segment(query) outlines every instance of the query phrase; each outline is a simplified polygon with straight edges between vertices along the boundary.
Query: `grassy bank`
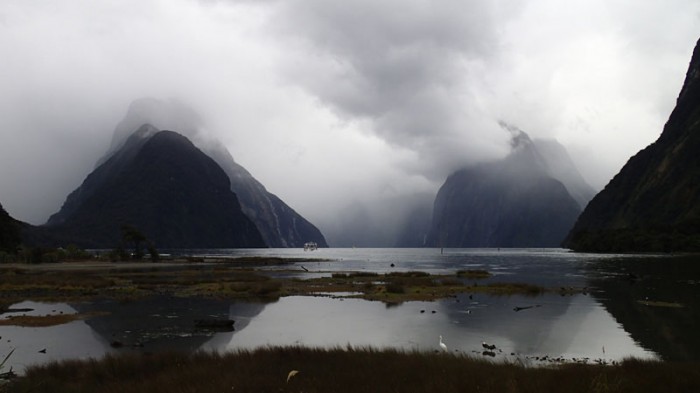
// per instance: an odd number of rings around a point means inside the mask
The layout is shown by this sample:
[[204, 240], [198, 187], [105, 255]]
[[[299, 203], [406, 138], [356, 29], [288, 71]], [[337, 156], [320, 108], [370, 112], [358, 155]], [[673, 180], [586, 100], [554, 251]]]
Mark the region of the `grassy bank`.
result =
[[316, 277], [304, 277], [308, 270], [303, 266], [292, 266], [297, 261], [274, 258], [249, 258], [242, 260], [205, 263], [187, 261], [160, 263], [128, 264], [92, 261], [35, 265], [0, 265], [0, 311], [9, 304], [25, 300], [52, 301], [88, 300], [95, 297], [134, 299], [155, 295], [254, 300], [274, 300], [282, 296], [348, 293], [353, 297], [399, 304], [405, 301], [428, 301], [455, 296], [461, 293], [484, 293], [494, 295], [507, 295], [518, 294], [535, 296], [547, 292], [570, 294], [583, 291], [576, 288], [547, 288], [520, 283], [479, 282], [492, 276], [489, 272], [480, 270], [467, 270], [445, 275], [434, 275], [419, 271], [390, 273], [313, 271]]
[[[101, 360], [69, 361], [30, 368], [25, 376], [15, 380], [3, 388], [7, 392], [243, 392], [526, 392], [700, 392], [700, 366], [696, 363], [667, 363], [652, 361], [628, 360], [614, 366], [568, 364], [555, 367], [528, 368], [513, 364], [498, 364], [445, 353], [407, 353], [393, 350], [349, 349], [323, 350], [322, 349], [295, 348], [272, 348], [225, 354], [173, 354], [109, 356]], [[291, 370], [298, 370], [297, 374], [290, 377]]]

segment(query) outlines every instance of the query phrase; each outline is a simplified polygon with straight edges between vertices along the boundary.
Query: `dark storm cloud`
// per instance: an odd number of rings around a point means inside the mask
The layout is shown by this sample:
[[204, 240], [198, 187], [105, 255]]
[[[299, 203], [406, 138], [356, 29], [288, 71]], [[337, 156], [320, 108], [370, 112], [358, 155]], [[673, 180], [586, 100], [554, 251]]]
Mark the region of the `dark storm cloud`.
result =
[[68, 193], [78, 186], [109, 147], [113, 132], [133, 100], [143, 97], [180, 100], [201, 114], [200, 130], [226, 143], [235, 159], [271, 190], [315, 223], [332, 222], [334, 213], [358, 201], [370, 207], [382, 199], [395, 206], [398, 196], [434, 193], [454, 167], [507, 154], [508, 136], [498, 125], [499, 119], [515, 125], [536, 137], [555, 137], [568, 148], [587, 180], [600, 189], [630, 156], [657, 138], [675, 102], [700, 26], [700, 2], [693, 0], [570, 0], [564, 5], [558, 0], [377, 1], [271, 0], [126, 0], [113, 2], [33, 0], [0, 1], [0, 202], [15, 217], [39, 224], [59, 208]]
[[[501, 120], [512, 121], [537, 136], [557, 137], [570, 146], [580, 166], [599, 188], [631, 154], [656, 138], [673, 102], [687, 61], [676, 57], [687, 57], [700, 24], [700, 6], [689, 1], [635, 3], [627, 1], [573, 1], [562, 7], [560, 2], [544, 0], [524, 2], [492, 1], [369, 1], [331, 2], [319, 0], [296, 0], [275, 3], [270, 24], [287, 47], [287, 82], [300, 86], [343, 119], [366, 121], [372, 131], [391, 145], [414, 152], [418, 159], [404, 168], [437, 181], [459, 166], [505, 154], [508, 138], [496, 124]], [[595, 150], [603, 157], [596, 164], [584, 159]], [[631, 142], [626, 130], [638, 129]], [[655, 90], [655, 95], [643, 94]]]
[[500, 17], [496, 3], [477, 1], [450, 1], [437, 3], [428, 1], [368, 1], [334, 2], [311, 0], [283, 2], [273, 21], [284, 36], [295, 38], [299, 57], [293, 59], [288, 71], [290, 80], [300, 84], [324, 104], [330, 106], [341, 117], [370, 119], [374, 131], [389, 143], [417, 152], [425, 161], [424, 173], [437, 169], [439, 176], [444, 175], [445, 168], [501, 153], [498, 146], [506, 137], [502, 135], [488, 135], [489, 129], [496, 131], [495, 122], [480, 111], [475, 83], [480, 73], [499, 52], [496, 19]]

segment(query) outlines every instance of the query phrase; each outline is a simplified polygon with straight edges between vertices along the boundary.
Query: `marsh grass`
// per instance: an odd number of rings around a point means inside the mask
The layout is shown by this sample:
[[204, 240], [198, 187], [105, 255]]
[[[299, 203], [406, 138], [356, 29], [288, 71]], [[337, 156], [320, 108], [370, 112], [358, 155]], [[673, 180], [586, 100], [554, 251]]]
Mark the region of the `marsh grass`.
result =
[[406, 288], [404, 283], [400, 280], [396, 280], [386, 283], [385, 288], [386, 292], [394, 294], [402, 294], [406, 292]]
[[[131, 354], [109, 355], [101, 360], [75, 360], [30, 367], [25, 375], [7, 386], [7, 392], [107, 392], [202, 392], [447, 392], [537, 393], [548, 392], [697, 392], [700, 387], [700, 367], [695, 363], [666, 363], [654, 361], [626, 360], [615, 366], [570, 364], [553, 367], [527, 368], [516, 364], [496, 363], [455, 354], [407, 352], [392, 350], [337, 348], [328, 350], [287, 346], [223, 354], [199, 353], [188, 355], [177, 353], [146, 355]], [[298, 374], [286, 382], [290, 370], [299, 370]]]
[[14, 268], [0, 269], [0, 290], [5, 303], [10, 303], [30, 299], [39, 301], [46, 300], [54, 301], [77, 300], [98, 296], [130, 299], [164, 293], [180, 296], [197, 296], [231, 298], [269, 297], [275, 299], [279, 297], [282, 283], [250, 268], [236, 268], [228, 266], [190, 264], [177, 267], [114, 269], [87, 269], [83, 271], [41, 270], [18, 269]]
[[332, 278], [365, 278], [369, 277], [372, 278], [379, 277], [379, 274], [375, 272], [350, 272], [348, 273], [332, 273]]
[[0, 326], [40, 327], [46, 327], [59, 325], [79, 320], [87, 319], [105, 314], [94, 312], [92, 313], [57, 314], [27, 316], [29, 315], [14, 315], [4, 319], [0, 319]]
[[430, 277], [430, 274], [426, 272], [420, 271], [408, 271], [406, 272], [395, 272], [387, 273], [386, 276], [389, 277], [415, 278], [423, 278]]
[[519, 294], [527, 296], [536, 296], [544, 294], [547, 290], [543, 287], [535, 285], [524, 283], [492, 283], [487, 285], [487, 287], [492, 289], [491, 294], [498, 295], [506, 295]]
[[491, 273], [485, 270], [475, 270], [469, 269], [471, 270], [459, 270], [456, 272], [456, 276], [460, 278], [479, 279], [483, 279], [491, 277], [492, 275]]
[[64, 314], [60, 315], [30, 316], [23, 315], [15, 316], [11, 316], [6, 319], [0, 320], [0, 326], [10, 326], [33, 327], [44, 327], [60, 325], [74, 321], [82, 318], [82, 316], [75, 314]]
[[[421, 271], [390, 272], [383, 274], [363, 271], [330, 273], [330, 277], [283, 277], [274, 274], [275, 270], [258, 270], [246, 264], [262, 262], [256, 260], [235, 263], [190, 263], [117, 267], [113, 264], [98, 265], [78, 271], [72, 265], [70, 270], [60, 269], [61, 265], [57, 264], [42, 268], [23, 269], [14, 267], [0, 268], [0, 293], [5, 304], [25, 300], [45, 301], [59, 301], [82, 300], [98, 297], [106, 297], [118, 299], [135, 299], [155, 294], [185, 297], [200, 297], [226, 299], [254, 299], [262, 301], [273, 301], [283, 296], [310, 295], [317, 293], [348, 292], [358, 293], [354, 297], [394, 304], [409, 301], [428, 301], [455, 296], [461, 293], [484, 293], [498, 295], [522, 294], [536, 296], [552, 290], [528, 284], [506, 283], [490, 283], [481, 286], [475, 281], [490, 274], [485, 271], [471, 270], [445, 275], [434, 275]], [[471, 286], [465, 283], [467, 277], [475, 280]], [[284, 264], [282, 260], [267, 261], [277, 264]], [[566, 293], [575, 293], [576, 289], [567, 289]]]

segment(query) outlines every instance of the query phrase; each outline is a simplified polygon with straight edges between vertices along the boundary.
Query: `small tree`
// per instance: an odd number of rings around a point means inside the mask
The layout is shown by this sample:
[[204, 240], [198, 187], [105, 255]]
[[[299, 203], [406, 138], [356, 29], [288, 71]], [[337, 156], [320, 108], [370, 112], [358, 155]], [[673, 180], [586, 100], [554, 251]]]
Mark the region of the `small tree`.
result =
[[124, 244], [124, 248], [129, 249], [131, 245], [133, 248], [132, 259], [141, 259], [144, 255], [142, 248], [143, 243], [147, 242], [146, 236], [133, 226], [129, 225], [123, 225], [121, 229], [122, 233], [122, 243]]
[[157, 250], [152, 242], [149, 242], [147, 248], [148, 251], [152, 262], [157, 262], [160, 258], [159, 252]]

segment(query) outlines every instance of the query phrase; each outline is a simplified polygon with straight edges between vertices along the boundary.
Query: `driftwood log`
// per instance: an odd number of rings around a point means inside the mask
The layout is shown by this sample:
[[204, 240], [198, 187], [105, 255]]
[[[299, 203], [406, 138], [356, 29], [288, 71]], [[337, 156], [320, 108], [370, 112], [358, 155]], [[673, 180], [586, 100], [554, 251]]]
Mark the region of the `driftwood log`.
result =
[[9, 380], [14, 378], [18, 376], [17, 375], [11, 368], [8, 372], [0, 373], [0, 380]]
[[194, 321], [195, 327], [199, 329], [206, 329], [224, 331], [230, 331], [235, 330], [233, 326], [235, 321], [228, 319], [198, 319]]
[[4, 308], [0, 307], [0, 314], [11, 313], [16, 313], [31, 312], [35, 310], [31, 308]]

